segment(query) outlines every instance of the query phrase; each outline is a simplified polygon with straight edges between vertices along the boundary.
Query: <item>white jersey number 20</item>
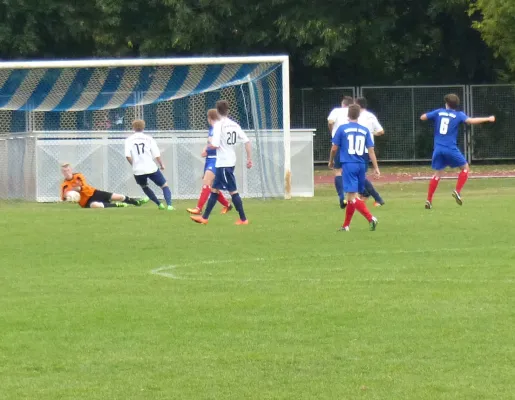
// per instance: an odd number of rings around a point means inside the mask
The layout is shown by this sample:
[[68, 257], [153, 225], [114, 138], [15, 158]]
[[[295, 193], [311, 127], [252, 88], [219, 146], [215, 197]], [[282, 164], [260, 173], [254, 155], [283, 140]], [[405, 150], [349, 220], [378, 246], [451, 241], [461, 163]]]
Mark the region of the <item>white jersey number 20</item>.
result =
[[226, 133], [227, 137], [226, 143], [229, 145], [235, 145], [236, 143], [236, 141], [237, 135], [235, 131], [231, 132], [228, 132]]

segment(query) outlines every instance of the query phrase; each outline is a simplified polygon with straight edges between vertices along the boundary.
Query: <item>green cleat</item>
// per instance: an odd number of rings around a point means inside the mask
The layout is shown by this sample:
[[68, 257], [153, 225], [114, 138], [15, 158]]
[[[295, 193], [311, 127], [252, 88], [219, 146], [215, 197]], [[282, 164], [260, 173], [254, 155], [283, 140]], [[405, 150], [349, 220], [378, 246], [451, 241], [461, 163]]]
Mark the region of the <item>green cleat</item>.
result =
[[372, 221], [369, 223], [370, 229], [370, 231], [375, 231], [378, 224], [378, 220], [374, 217], [372, 217]]
[[148, 197], [144, 197], [144, 198], [137, 200], [137, 206], [141, 206], [149, 202], [150, 199]]
[[115, 203], [116, 207], [123, 208], [129, 207], [128, 206], [128, 204], [123, 202], [117, 202]]
[[167, 210], [170, 211], [175, 211], [175, 208], [171, 205], [167, 207]]
[[166, 208], [164, 204], [160, 203], [158, 207], [159, 210], [165, 210]]

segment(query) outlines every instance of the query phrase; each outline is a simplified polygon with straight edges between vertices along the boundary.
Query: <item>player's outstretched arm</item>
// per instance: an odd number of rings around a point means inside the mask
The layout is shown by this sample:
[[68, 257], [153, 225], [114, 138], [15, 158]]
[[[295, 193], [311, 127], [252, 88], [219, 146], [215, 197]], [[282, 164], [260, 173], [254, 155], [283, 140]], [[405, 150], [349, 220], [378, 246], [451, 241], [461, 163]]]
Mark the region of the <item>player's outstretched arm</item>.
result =
[[372, 166], [373, 164], [375, 174], [379, 177], [380, 175], [380, 171], [378, 165], [377, 159], [375, 153], [374, 147], [368, 147], [369, 157], [372, 162]]
[[495, 122], [495, 116], [491, 116], [487, 117], [483, 117], [471, 118], [470, 117], [465, 120], [465, 123], [469, 125], [474, 125], [481, 124], [489, 122]]
[[428, 119], [427, 114], [424, 114], [420, 116], [420, 120], [425, 121], [429, 120]]
[[329, 169], [333, 169], [334, 167], [334, 159], [339, 147], [337, 145], [333, 144], [331, 148], [330, 153], [328, 165]]

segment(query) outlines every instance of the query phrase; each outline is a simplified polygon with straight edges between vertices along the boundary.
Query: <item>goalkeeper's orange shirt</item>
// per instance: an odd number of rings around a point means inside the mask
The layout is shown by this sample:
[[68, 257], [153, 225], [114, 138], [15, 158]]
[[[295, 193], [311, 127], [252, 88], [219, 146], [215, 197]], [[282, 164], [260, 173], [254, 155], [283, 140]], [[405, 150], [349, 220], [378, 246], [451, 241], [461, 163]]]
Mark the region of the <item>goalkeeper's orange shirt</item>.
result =
[[74, 173], [71, 180], [64, 180], [61, 185], [61, 199], [65, 201], [65, 193], [70, 190], [74, 187], [81, 186], [79, 206], [85, 207], [88, 201], [94, 193], [96, 189], [93, 187], [87, 184], [85, 177], [80, 173]]

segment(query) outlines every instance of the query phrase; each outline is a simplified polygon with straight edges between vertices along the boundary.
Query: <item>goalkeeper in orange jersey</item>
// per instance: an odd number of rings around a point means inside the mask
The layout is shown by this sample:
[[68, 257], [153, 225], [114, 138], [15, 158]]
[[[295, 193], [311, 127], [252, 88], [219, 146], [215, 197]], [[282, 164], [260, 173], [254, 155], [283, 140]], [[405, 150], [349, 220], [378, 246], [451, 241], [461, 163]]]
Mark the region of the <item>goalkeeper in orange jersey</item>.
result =
[[65, 200], [69, 196], [69, 192], [77, 192], [80, 196], [79, 205], [83, 208], [98, 208], [121, 207], [126, 207], [130, 204], [136, 206], [140, 206], [149, 200], [137, 200], [125, 195], [107, 192], [99, 190], [87, 184], [86, 180], [83, 174], [79, 173], [74, 173], [70, 164], [66, 163], [61, 165], [61, 172], [64, 178], [63, 182], [61, 184], [61, 200]]

